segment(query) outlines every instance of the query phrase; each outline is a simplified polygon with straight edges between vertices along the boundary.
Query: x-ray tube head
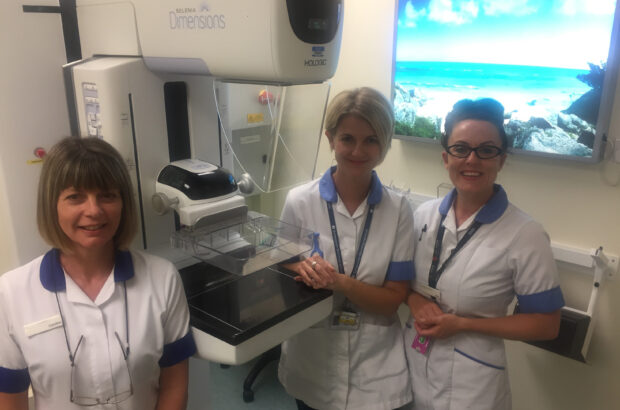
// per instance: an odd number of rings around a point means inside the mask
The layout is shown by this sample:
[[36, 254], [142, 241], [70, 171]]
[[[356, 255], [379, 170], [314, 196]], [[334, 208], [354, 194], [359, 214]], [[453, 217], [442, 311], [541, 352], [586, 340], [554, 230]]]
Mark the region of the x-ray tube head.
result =
[[149, 69], [159, 72], [208, 75], [223, 79], [244, 82], [295, 84], [323, 82], [333, 76], [338, 62], [342, 28], [343, 0], [217, 0], [180, 2], [176, 0], [132, 0], [122, 3], [115, 0], [76, 0], [83, 58], [95, 55], [141, 55]]

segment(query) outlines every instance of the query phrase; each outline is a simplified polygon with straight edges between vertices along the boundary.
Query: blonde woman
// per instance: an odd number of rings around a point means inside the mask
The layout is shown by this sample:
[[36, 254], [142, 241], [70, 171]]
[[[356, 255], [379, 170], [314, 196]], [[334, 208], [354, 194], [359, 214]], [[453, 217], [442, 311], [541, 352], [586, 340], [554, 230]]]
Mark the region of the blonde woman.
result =
[[322, 409], [389, 410], [401, 407], [412, 400], [397, 308], [407, 297], [409, 282], [414, 275], [412, 259], [413, 236], [411, 211], [406, 199], [382, 185], [374, 170], [384, 159], [390, 144], [394, 123], [391, 105], [383, 95], [371, 88], [360, 88], [339, 93], [329, 105], [326, 117], [326, 137], [334, 153], [337, 165], [326, 171], [321, 178], [289, 191], [282, 215], [282, 220], [320, 233], [320, 252], [289, 266], [307, 286], [317, 289], [323, 288], [334, 290], [334, 310], [330, 317], [284, 343], [279, 368], [279, 378], [289, 394], [296, 398], [299, 409]]

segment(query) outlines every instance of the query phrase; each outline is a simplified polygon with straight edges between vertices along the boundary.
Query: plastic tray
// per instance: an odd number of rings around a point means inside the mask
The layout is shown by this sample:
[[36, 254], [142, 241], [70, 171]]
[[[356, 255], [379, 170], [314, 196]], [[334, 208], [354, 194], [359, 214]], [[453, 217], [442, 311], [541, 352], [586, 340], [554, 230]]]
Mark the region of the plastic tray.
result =
[[276, 219], [265, 216], [253, 216], [247, 221], [211, 231], [207, 229], [187, 230], [181, 230], [174, 233], [171, 238], [172, 246], [178, 248], [205, 262], [235, 274], [245, 275], [275, 264], [282, 262], [308, 251], [312, 248], [312, 231], [291, 225]]

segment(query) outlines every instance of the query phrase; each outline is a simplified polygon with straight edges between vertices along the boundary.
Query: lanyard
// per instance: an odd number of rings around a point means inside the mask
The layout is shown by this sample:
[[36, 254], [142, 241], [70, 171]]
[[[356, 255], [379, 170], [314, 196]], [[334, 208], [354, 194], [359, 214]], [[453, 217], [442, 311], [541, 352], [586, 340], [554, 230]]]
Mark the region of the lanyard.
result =
[[443, 264], [438, 269], [439, 259], [441, 254], [442, 242], [445, 230], [443, 223], [446, 215], [443, 215], [440, 222], [434, 248], [431, 265], [429, 271], [428, 282], [429, 286], [436, 289], [437, 283], [446, 266], [451, 260], [456, 253], [460, 250], [475, 233], [481, 225], [482, 222], [474, 221], [468, 229], [465, 234], [457, 244]]
[[[357, 273], [361, 260], [363, 252], [367, 239], [374, 211], [374, 204], [369, 206], [368, 213], [366, 218], [362, 235], [358, 249], [356, 253], [354, 265], [350, 275], [352, 278], [356, 278]], [[326, 200], [332, 234], [337, 260], [339, 272], [344, 274], [344, 268], [336, 224], [334, 214], [332, 203]]]
[[[83, 341], [84, 337], [82, 334], [74, 351], [72, 353], [70, 346], [66, 328], [66, 322], [63, 315], [59, 300], [58, 293], [56, 289], [56, 283], [54, 282], [55, 289], [54, 291], [60, 316], [65, 338], [71, 364], [72, 368], [75, 364], [75, 357], [80, 344]], [[126, 333], [126, 341], [127, 347], [125, 348], [123, 347], [117, 332], [115, 334], [119, 342], [125, 360], [127, 360], [130, 351], [129, 348], [129, 339], [128, 316], [128, 309], [127, 296], [126, 281], [123, 281], [124, 292], [124, 296]]]

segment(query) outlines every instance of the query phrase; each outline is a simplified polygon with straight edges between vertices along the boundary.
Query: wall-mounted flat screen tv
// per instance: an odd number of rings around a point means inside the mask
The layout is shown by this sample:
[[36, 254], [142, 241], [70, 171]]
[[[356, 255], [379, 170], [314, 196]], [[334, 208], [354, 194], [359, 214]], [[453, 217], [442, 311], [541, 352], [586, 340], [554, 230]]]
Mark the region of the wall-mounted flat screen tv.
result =
[[512, 152], [593, 162], [600, 160], [610, 120], [618, 73], [618, 20], [615, 0], [398, 0], [396, 14], [392, 92], [396, 121], [396, 138], [418, 141], [437, 141], [441, 134], [444, 118], [458, 99], [492, 97], [505, 106], [505, 129], [513, 141]]

